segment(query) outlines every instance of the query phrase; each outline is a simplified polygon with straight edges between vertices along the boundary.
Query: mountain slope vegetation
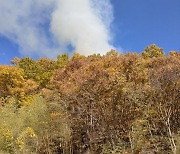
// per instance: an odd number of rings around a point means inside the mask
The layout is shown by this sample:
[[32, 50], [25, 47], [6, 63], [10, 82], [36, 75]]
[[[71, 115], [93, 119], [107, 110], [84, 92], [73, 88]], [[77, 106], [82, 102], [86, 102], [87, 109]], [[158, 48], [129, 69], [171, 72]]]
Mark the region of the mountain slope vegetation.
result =
[[176, 154], [180, 153], [180, 53], [176, 51], [172, 51], [166, 56], [161, 48], [153, 44], [144, 49], [142, 54], [133, 53], [119, 54], [114, 50], [109, 51], [103, 56], [96, 54], [85, 57], [75, 52], [71, 58], [66, 54], [59, 55], [55, 61], [47, 58], [40, 58], [38, 61], [28, 57], [19, 59], [15, 58], [11, 61], [11, 65], [0, 65], [0, 153], [8, 153], [13, 154], [18, 153], [61, 154], [85, 154], [89, 153], [96, 154], [169, 154]]

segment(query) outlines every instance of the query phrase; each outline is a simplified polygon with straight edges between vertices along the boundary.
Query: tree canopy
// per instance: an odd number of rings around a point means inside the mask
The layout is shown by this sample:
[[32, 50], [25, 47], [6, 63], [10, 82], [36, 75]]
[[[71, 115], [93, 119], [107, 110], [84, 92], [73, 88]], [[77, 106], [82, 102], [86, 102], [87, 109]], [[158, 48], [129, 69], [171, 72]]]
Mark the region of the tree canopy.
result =
[[28, 57], [19, 59], [15, 58], [11, 61], [12, 65], [0, 65], [0, 152], [7, 153], [37, 153], [42, 154], [46, 153], [63, 154], [83, 154], [87, 153], [100, 154], [108, 154], [112, 153], [117, 154], [159, 153], [168, 154], [178, 154], [180, 150], [180, 55], [178, 51], [170, 51], [169, 55], [165, 55], [162, 48], [152, 44], [144, 49], [141, 54], [128, 52], [125, 54], [119, 54], [116, 50], [111, 50], [105, 55], [94, 54], [86, 57], [75, 52], [71, 58], [67, 54], [57, 55], [57, 60], [53, 60], [46, 58], [40, 58], [38, 61]]

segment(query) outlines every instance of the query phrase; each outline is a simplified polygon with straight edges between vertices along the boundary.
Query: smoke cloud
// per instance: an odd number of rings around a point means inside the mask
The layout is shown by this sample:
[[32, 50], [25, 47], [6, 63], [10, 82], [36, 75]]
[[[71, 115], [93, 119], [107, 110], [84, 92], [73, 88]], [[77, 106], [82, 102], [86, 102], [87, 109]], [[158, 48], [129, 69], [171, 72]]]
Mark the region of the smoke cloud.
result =
[[110, 28], [113, 18], [113, 12], [110, 0], [17, 0], [0, 0], [0, 35], [5, 36], [5, 37], [19, 45], [20, 51], [25, 55], [33, 55], [53, 57], [68, 50], [68, 46], [71, 45], [75, 51], [85, 55], [89, 55], [95, 53], [99, 53], [103, 54], [114, 47], [110, 43], [112, 40], [110, 33]]

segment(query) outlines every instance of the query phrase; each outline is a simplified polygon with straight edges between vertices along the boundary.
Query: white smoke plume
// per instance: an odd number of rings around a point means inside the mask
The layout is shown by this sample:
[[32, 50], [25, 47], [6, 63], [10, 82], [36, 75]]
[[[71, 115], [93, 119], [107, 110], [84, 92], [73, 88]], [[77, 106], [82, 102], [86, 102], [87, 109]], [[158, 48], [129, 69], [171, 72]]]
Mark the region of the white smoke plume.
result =
[[67, 46], [71, 45], [75, 51], [85, 55], [89, 55], [95, 53], [99, 53], [103, 54], [109, 50], [113, 48], [110, 44], [112, 38], [110, 36], [110, 26], [113, 19], [112, 8], [110, 0], [0, 0], [0, 35], [5, 36], [5, 37], [19, 45], [21, 52], [25, 55], [34, 55], [43, 56], [54, 57], [58, 54], [63, 53], [64, 50], [68, 50]]

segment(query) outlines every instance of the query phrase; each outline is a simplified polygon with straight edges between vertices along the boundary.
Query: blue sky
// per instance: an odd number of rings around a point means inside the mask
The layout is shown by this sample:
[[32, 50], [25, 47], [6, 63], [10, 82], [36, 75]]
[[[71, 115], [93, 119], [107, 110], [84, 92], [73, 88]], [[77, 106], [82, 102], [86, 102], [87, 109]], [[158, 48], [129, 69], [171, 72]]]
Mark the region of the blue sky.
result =
[[180, 51], [180, 1], [178, 0], [135, 0], [113, 0], [115, 20], [114, 22], [115, 30], [115, 36], [114, 40], [115, 42], [115, 46], [121, 45], [124, 50], [141, 52], [147, 45], [154, 43], [163, 48], [166, 52], [172, 50], [176, 50]]
[[[114, 19], [111, 25], [110, 37], [113, 37], [112, 41], [112, 45], [114, 45], [117, 49], [121, 48], [125, 51], [129, 51], [136, 52], [140, 53], [147, 45], [154, 43], [163, 48], [166, 53], [171, 50], [175, 50], [180, 51], [180, 0], [147, 0], [149, 1], [141, 0], [110, 0], [113, 8]], [[29, 56], [29, 54], [20, 52], [21, 48], [19, 46], [17, 42], [12, 39], [8, 39], [7, 36], [0, 35], [0, 64], [8, 64], [15, 56], [18, 57]], [[36, 59], [42, 55], [40, 54], [32, 54], [32, 57]], [[52, 39], [49, 36], [48, 40]], [[4, 21], [7, 19], [3, 19]]]

